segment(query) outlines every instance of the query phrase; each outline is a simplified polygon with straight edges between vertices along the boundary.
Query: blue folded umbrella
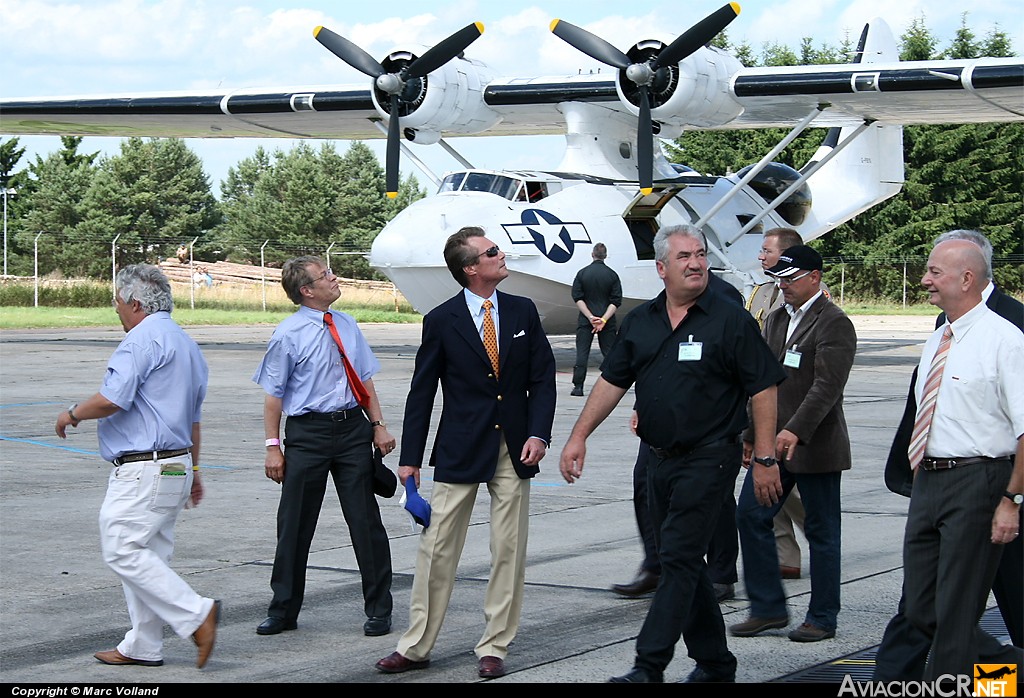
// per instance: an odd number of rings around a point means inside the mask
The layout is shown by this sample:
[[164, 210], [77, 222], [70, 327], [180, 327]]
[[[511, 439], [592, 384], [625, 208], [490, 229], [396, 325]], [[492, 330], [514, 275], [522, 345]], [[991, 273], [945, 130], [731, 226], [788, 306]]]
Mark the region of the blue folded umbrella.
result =
[[409, 476], [406, 480], [405, 485], [405, 495], [403, 505], [415, 522], [421, 525], [425, 528], [429, 526], [431, 511], [430, 505], [419, 493], [413, 476]]

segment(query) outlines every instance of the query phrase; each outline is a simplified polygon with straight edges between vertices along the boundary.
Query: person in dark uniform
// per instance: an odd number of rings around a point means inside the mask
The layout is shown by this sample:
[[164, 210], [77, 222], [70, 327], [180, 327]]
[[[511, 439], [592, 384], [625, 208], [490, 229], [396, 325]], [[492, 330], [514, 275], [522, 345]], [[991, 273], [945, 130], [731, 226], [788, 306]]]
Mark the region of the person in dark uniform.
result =
[[622, 301], [621, 283], [617, 274], [605, 264], [608, 248], [601, 242], [594, 245], [591, 264], [581, 269], [575, 277], [572, 288], [572, 297], [580, 312], [576, 333], [576, 359], [574, 367], [572, 396], [582, 397], [585, 377], [594, 335], [598, 338], [599, 346], [603, 356], [607, 356], [615, 340], [616, 332], [615, 314]]
[[[732, 492], [742, 456], [740, 433], [748, 424], [746, 404], [752, 400], [756, 457], [773, 456], [777, 385], [786, 375], [761, 336], [755, 321], [742, 307], [709, 290], [706, 248], [702, 234], [690, 225], [662, 228], [655, 239], [657, 268], [666, 288], [659, 296], [631, 311], [623, 322], [618, 338], [561, 454], [560, 471], [569, 484], [582, 476], [587, 438], [635, 383], [639, 436], [652, 446], [653, 457], [648, 466], [650, 508], [657, 534], [662, 573], [646, 619], [637, 639], [634, 668], [611, 682], [661, 682], [681, 634], [697, 666], [686, 679], [690, 682], [735, 681], [736, 659], [727, 646], [724, 624], [704, 558], [726, 492]], [[782, 490], [762, 488], [757, 495], [776, 502]]]
[[[655, 532], [648, 508], [647, 477], [647, 466], [650, 456], [650, 446], [641, 439], [633, 472], [633, 499], [635, 516], [644, 551], [644, 558], [634, 580], [628, 583], [614, 584], [611, 590], [620, 595], [631, 598], [639, 597], [654, 591], [661, 573], [661, 564], [658, 556]], [[708, 572], [718, 601], [726, 601], [735, 597], [735, 585], [738, 579], [737, 566], [739, 547], [736, 524], [736, 502], [734, 493], [731, 489], [723, 496], [723, 507], [707, 551]], [[743, 306], [743, 298], [740, 292], [731, 284], [717, 276], [709, 269], [708, 274], [708, 289], [721, 295], [739, 305]], [[636, 434], [637, 412], [633, 411], [630, 428]]]

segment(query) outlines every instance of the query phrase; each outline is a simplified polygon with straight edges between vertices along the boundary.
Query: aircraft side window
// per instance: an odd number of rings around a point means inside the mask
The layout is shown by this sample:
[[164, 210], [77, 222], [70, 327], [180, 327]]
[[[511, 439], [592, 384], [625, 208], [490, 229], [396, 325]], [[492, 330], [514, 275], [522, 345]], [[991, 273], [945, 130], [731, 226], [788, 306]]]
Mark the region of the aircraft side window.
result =
[[526, 189], [528, 196], [529, 202], [535, 202], [546, 197], [547, 195], [547, 188], [544, 182], [526, 181]]

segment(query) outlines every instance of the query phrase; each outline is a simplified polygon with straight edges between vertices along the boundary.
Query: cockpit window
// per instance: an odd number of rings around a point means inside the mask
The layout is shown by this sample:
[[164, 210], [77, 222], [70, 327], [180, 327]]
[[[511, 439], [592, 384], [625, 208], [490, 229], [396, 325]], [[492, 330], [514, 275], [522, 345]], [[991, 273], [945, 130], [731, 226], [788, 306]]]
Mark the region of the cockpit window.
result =
[[471, 171], [452, 173], [444, 178], [439, 188], [438, 193], [458, 191], [473, 191], [491, 193], [511, 201], [517, 201], [521, 202], [538, 200], [546, 195], [543, 183], [529, 181], [515, 177], [496, 173]]

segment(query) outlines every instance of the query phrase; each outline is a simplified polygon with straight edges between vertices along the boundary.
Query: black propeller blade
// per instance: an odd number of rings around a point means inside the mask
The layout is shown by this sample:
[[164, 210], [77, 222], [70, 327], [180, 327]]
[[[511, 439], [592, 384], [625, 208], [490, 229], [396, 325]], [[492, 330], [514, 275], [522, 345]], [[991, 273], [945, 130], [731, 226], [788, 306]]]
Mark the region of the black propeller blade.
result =
[[386, 189], [388, 198], [396, 198], [398, 189], [399, 163], [401, 130], [399, 113], [407, 80], [421, 78], [444, 65], [460, 54], [484, 32], [483, 23], [475, 22], [449, 36], [395, 73], [390, 73], [378, 62], [355, 44], [320, 25], [314, 29], [314, 37], [326, 48], [350, 66], [375, 79], [375, 86], [390, 96], [386, 161]]
[[650, 115], [650, 103], [649, 88], [659, 68], [680, 62], [710, 41], [728, 25], [740, 12], [740, 4], [733, 2], [720, 8], [693, 26], [677, 38], [652, 61], [633, 63], [628, 56], [603, 39], [579, 27], [558, 19], [551, 22], [550, 29], [554, 34], [583, 53], [601, 62], [625, 72], [626, 77], [637, 85], [639, 97], [637, 146], [638, 176], [641, 192], [646, 195], [653, 190], [653, 126]]

